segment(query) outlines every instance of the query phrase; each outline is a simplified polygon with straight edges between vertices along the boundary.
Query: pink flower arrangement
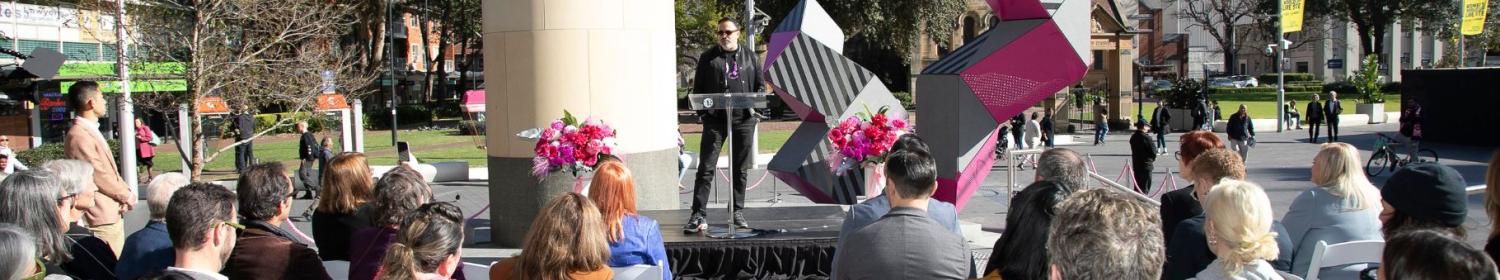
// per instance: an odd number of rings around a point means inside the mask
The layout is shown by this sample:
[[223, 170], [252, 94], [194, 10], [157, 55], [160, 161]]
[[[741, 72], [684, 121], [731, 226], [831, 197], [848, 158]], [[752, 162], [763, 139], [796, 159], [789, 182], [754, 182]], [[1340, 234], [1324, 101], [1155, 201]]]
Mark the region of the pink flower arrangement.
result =
[[857, 166], [865, 164], [878, 164], [883, 163], [889, 151], [899, 136], [907, 132], [908, 124], [903, 118], [891, 118], [887, 116], [888, 107], [882, 107], [879, 111], [873, 114], [862, 113], [845, 119], [828, 132], [828, 138], [832, 145], [832, 150], [830, 154], [830, 168], [841, 175], [846, 171]]
[[601, 156], [612, 156], [617, 145], [615, 137], [616, 131], [602, 121], [591, 118], [579, 123], [570, 112], [565, 111], [562, 119], [555, 120], [547, 127], [542, 129], [534, 149], [532, 174], [540, 179], [550, 172], [562, 170], [566, 168], [572, 172], [589, 171], [596, 167]]

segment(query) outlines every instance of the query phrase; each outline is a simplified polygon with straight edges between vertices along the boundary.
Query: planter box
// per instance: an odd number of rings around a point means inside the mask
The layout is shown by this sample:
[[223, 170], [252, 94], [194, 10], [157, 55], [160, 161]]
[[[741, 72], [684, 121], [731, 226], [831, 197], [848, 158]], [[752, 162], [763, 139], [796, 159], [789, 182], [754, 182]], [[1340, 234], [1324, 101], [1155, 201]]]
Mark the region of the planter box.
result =
[[1384, 108], [1384, 103], [1380, 103], [1366, 104], [1362, 103], [1356, 105], [1356, 114], [1367, 115], [1369, 118], [1368, 124], [1374, 124], [1385, 123], [1387, 120]]
[[[1172, 117], [1169, 123], [1169, 127], [1171, 131], [1186, 131], [1194, 129], [1193, 124], [1192, 111], [1188, 109], [1167, 108], [1168, 112]], [[1150, 116], [1146, 116], [1149, 122]]]

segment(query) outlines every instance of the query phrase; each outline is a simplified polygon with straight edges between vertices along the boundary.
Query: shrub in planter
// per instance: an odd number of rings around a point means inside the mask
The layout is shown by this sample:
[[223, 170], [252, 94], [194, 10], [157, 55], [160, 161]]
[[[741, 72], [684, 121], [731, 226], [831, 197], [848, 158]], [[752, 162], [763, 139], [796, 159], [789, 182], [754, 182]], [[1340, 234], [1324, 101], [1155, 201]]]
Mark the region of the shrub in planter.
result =
[[458, 132], [462, 135], [484, 135], [486, 131], [486, 128], [484, 124], [478, 121], [470, 120], [464, 120], [459, 122]]
[[893, 92], [892, 95], [899, 101], [903, 108], [910, 110], [916, 110], [916, 105], [913, 96], [910, 92]]
[[1182, 109], [1191, 108], [1197, 104], [1197, 98], [1205, 91], [1205, 86], [1202, 82], [1190, 79], [1181, 79], [1173, 82], [1176, 86], [1169, 90], [1162, 93], [1160, 98], [1164, 98], [1165, 105], [1170, 108], [1178, 108]]

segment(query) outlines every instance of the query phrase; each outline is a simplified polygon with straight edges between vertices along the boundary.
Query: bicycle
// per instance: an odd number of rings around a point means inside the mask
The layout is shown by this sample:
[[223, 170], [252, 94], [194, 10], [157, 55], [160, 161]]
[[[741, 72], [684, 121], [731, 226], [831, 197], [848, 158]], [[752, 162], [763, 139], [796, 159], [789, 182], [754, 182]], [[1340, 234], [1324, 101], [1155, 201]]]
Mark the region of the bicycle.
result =
[[1382, 133], [1377, 133], [1378, 138], [1375, 144], [1375, 151], [1367, 162], [1365, 170], [1369, 176], [1377, 176], [1385, 171], [1389, 171], [1393, 172], [1397, 169], [1412, 163], [1429, 162], [1438, 162], [1439, 158], [1437, 153], [1431, 149], [1421, 148], [1416, 149], [1416, 154], [1407, 154], [1405, 159], [1400, 157], [1402, 156], [1391, 147], [1395, 146], [1416, 145], [1415, 143], [1402, 143]]

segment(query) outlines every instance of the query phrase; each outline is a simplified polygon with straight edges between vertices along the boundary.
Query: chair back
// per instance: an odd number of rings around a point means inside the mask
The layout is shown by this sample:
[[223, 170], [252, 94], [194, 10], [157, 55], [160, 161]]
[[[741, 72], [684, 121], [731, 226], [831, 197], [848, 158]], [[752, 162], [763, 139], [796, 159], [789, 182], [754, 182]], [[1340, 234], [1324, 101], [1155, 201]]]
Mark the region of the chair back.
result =
[[490, 270], [493, 263], [490, 265], [484, 265], [466, 262], [464, 262], [462, 269], [465, 279], [470, 280], [490, 280]]
[[661, 266], [653, 266], [641, 264], [641, 265], [628, 266], [624, 267], [610, 267], [614, 274], [612, 280], [658, 280], [663, 279], [663, 275], [664, 273]]
[[331, 260], [329, 261], [323, 261], [322, 263], [325, 270], [329, 275], [331, 279], [340, 280], [344, 280], [349, 278], [350, 262], [341, 260]]
[[1364, 240], [1362, 241], [1353, 241], [1329, 245], [1324, 241], [1318, 241], [1309, 264], [1306, 280], [1317, 280], [1320, 268], [1359, 263], [1380, 263], [1384, 245], [1384, 240]]

